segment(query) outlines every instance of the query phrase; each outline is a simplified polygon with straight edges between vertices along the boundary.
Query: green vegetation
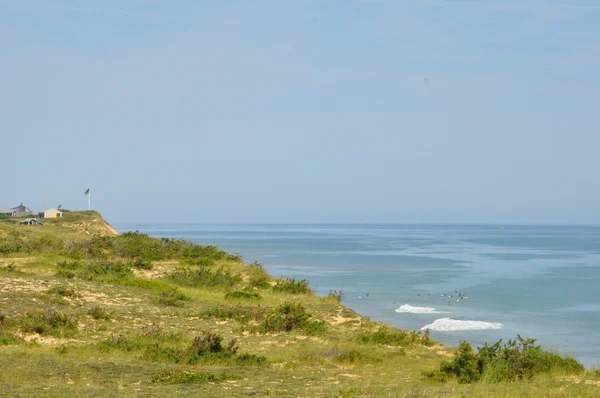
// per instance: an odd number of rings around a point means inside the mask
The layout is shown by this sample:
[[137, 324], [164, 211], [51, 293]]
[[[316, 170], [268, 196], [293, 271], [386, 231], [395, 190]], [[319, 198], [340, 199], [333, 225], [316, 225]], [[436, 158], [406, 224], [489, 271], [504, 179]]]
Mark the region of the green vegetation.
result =
[[535, 346], [535, 339], [519, 337], [515, 340], [511, 340], [503, 346], [501, 340], [493, 345], [484, 344], [476, 354], [467, 342], [460, 343], [457, 355], [450, 361], [441, 361], [439, 372], [425, 372], [425, 377], [445, 383], [449, 378], [454, 378], [460, 383], [471, 383], [483, 380], [493, 383], [508, 381], [512, 382], [532, 379], [535, 375], [556, 373], [562, 375], [579, 375], [584, 373], [584, 367], [572, 358], [564, 358], [551, 352], [545, 351], [539, 346]]
[[252, 331], [261, 333], [280, 332], [289, 332], [297, 330], [303, 331], [308, 335], [314, 335], [323, 334], [327, 328], [325, 322], [312, 319], [312, 315], [306, 311], [306, 308], [301, 304], [295, 304], [286, 302], [266, 314], [264, 322], [257, 327], [251, 328]]
[[36, 333], [40, 335], [46, 335], [60, 337], [71, 337], [78, 333], [77, 319], [73, 316], [68, 315], [54, 310], [47, 310], [45, 311], [39, 311], [26, 314], [24, 318], [20, 320], [20, 328], [23, 333]]
[[249, 306], [242, 306], [238, 305], [233, 307], [229, 306], [218, 306], [201, 312], [198, 316], [203, 319], [230, 320], [234, 320], [245, 325], [252, 321], [262, 321], [265, 319], [266, 315], [265, 309], [261, 307]]
[[87, 314], [93, 317], [94, 319], [99, 320], [111, 320], [113, 317], [113, 313], [107, 310], [106, 308], [98, 306], [94, 306], [88, 310]]
[[292, 278], [284, 278], [276, 281], [278, 282], [273, 286], [273, 290], [277, 292], [291, 294], [313, 294], [312, 289], [310, 288], [307, 280], [302, 280], [298, 281]]
[[177, 239], [156, 239], [137, 231], [118, 235], [96, 212], [66, 212], [62, 219], [48, 220], [43, 226], [23, 227], [13, 218], [0, 221], [0, 396], [208, 396], [214, 397], [253, 396], [370, 397], [470, 396], [499, 397], [597, 396], [600, 386], [600, 371], [585, 371], [575, 360], [544, 351], [528, 338], [473, 349], [464, 343], [456, 350], [442, 347], [431, 340], [428, 332], [404, 331], [369, 320], [342, 306], [343, 292], [334, 290], [324, 297], [316, 297], [306, 280], [272, 278], [260, 263], [245, 264], [240, 257], [226, 253], [215, 246], [203, 246]]
[[242, 291], [237, 291], [229, 292], [225, 294], [225, 299], [232, 300], [260, 300], [262, 297], [259, 293], [254, 291], [248, 290], [240, 290]]
[[202, 266], [200, 267], [191, 269], [183, 267], [178, 268], [169, 275], [170, 280], [179, 285], [191, 287], [233, 287], [239, 285], [242, 281], [242, 277], [222, 268], [213, 271], [210, 267]]

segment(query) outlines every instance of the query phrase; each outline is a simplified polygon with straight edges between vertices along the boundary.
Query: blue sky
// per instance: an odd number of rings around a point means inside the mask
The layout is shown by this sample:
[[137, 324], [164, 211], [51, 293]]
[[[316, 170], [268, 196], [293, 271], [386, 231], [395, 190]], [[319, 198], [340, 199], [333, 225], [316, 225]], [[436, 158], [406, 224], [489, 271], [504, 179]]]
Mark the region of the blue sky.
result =
[[60, 204], [71, 209], [87, 207], [83, 190], [91, 187], [93, 206], [112, 221], [289, 222], [494, 223], [600, 223], [600, 111], [600, 4], [596, 1], [356, 0], [308, 1], [178, 1], [154, 0], [52, 1], [0, 1], [0, 134], [3, 142], [0, 163], [5, 179], [0, 188], [0, 206], [14, 206], [23, 200], [35, 209]]

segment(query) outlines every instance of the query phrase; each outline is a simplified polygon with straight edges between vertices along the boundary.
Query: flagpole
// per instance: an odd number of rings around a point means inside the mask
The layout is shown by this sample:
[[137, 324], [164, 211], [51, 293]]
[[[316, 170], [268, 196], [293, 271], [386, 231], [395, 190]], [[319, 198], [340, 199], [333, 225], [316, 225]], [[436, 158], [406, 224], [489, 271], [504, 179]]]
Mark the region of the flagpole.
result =
[[91, 209], [91, 190], [89, 190], [87, 197], [88, 195], [88, 211], [92, 210]]

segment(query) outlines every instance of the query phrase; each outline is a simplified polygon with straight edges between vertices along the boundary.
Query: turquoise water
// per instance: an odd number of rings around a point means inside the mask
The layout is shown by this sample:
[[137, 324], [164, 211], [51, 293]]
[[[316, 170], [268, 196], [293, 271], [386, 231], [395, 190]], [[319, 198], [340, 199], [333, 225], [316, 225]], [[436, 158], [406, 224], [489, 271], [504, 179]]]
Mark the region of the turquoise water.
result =
[[273, 275], [307, 279], [319, 294], [325, 294], [331, 289], [343, 290], [346, 296], [343, 303], [364, 315], [408, 330], [418, 330], [429, 325], [433, 338], [447, 345], [455, 345], [463, 339], [475, 344], [513, 338], [518, 335], [537, 338], [539, 343], [560, 353], [572, 355], [588, 367], [600, 365], [600, 288], [600, 226], [504, 226], [503, 230], [499, 226], [393, 225], [213, 225], [164, 223], [160, 224], [125, 224], [115, 226], [120, 231], [139, 230], [153, 236], [185, 238], [202, 244], [216, 244], [228, 251], [242, 255], [247, 262], [260, 261]]

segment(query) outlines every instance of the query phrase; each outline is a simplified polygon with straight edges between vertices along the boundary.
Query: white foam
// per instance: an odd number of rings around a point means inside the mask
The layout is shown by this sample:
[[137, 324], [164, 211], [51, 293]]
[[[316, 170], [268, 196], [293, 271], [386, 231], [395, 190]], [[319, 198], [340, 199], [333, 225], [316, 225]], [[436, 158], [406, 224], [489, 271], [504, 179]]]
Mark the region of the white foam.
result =
[[500, 323], [479, 321], [467, 320], [457, 320], [449, 318], [441, 318], [436, 320], [432, 323], [421, 328], [422, 331], [427, 329], [435, 331], [456, 331], [479, 330], [500, 329], [504, 326]]
[[424, 307], [412, 306], [408, 304], [404, 304], [395, 310], [395, 312], [402, 313], [425, 314], [434, 314], [445, 313], [443, 312], [437, 311], [435, 308], [431, 307]]

